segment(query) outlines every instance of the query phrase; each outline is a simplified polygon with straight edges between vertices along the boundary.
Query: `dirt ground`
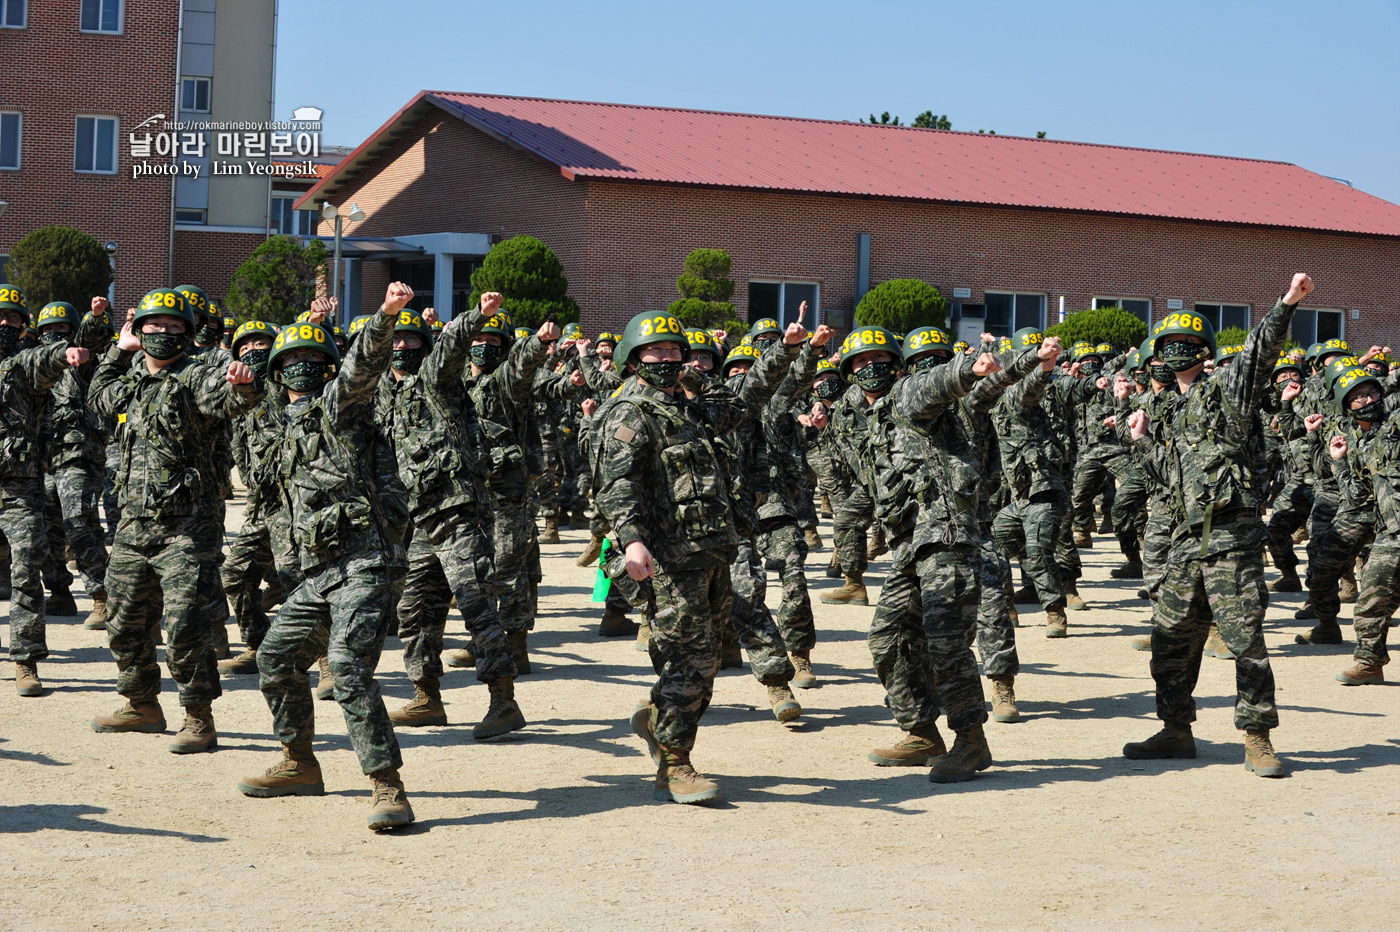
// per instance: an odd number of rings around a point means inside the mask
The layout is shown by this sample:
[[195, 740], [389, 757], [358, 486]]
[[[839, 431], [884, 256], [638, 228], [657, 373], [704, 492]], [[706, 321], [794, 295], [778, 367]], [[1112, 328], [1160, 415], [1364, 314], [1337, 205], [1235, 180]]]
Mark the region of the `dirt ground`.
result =
[[[1045, 640], [1042, 613], [1025, 605], [1020, 636], [1022, 724], [986, 726], [997, 765], [972, 783], [934, 787], [923, 769], [875, 768], [865, 754], [898, 738], [872, 671], [864, 636], [874, 608], [837, 608], [817, 602], [827, 551], [808, 560], [820, 640], [813, 657], [822, 687], [798, 694], [806, 712], [794, 728], [774, 721], [763, 689], [747, 671], [724, 671], [700, 731], [694, 762], [722, 784], [727, 801], [710, 809], [653, 802], [651, 764], [626, 719], [653, 676], [630, 639], [598, 639], [591, 571], [573, 565], [586, 535], [576, 530], [546, 551], [541, 616], [531, 640], [535, 672], [516, 687], [530, 727], [503, 741], [473, 743], [469, 728], [486, 710], [486, 691], [470, 671], [449, 672], [444, 691], [451, 726], [402, 731], [405, 782], [419, 821], [403, 832], [376, 837], [364, 828], [368, 792], [334, 703], [318, 703], [318, 748], [329, 792], [324, 798], [249, 799], [236, 792], [235, 781], [274, 762], [277, 747], [255, 676], [227, 677], [215, 712], [222, 746], [215, 754], [169, 755], [162, 735], [96, 735], [87, 719], [120, 704], [104, 636], [69, 618], [51, 621], [43, 698], [18, 699], [6, 659], [0, 696], [0, 928], [237, 929], [302, 926], [342, 929], [519, 928], [932, 928], [952, 922], [984, 928], [1394, 928], [1374, 893], [1391, 886], [1400, 818], [1400, 711], [1393, 687], [1345, 688], [1333, 681], [1351, 649], [1295, 646], [1297, 596], [1276, 597], [1266, 633], [1276, 672], [1282, 722], [1274, 737], [1290, 778], [1266, 781], [1244, 771], [1241, 738], [1232, 726], [1233, 666], [1207, 658], [1200, 679], [1196, 761], [1134, 762], [1121, 757], [1121, 745], [1156, 732], [1148, 655], [1131, 650], [1129, 637], [1147, 631], [1145, 603], [1107, 573], [1120, 560], [1109, 536], [1084, 553], [1091, 611], [1072, 614], [1068, 640]], [[391, 638], [379, 674], [391, 707], [411, 696], [397, 641]], [[179, 715], [169, 679], [162, 699], [173, 728]], [[464, 643], [454, 614], [448, 647]]]

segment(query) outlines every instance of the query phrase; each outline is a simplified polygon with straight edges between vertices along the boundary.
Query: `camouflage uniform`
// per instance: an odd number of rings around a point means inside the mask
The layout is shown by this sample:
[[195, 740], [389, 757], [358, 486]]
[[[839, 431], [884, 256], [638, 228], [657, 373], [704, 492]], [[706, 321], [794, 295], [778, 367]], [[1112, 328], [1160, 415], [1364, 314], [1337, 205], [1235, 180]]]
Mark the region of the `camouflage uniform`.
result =
[[859, 387], [852, 384], [829, 411], [829, 425], [823, 432], [842, 459], [850, 480], [843, 493], [832, 499], [833, 513], [833, 546], [843, 574], [848, 577], [862, 577], [868, 568], [868, 560], [866, 532], [874, 521], [874, 506], [870, 491], [861, 479], [865, 469], [859, 464], [860, 453], [868, 440], [868, 406]]
[[569, 377], [570, 367], [551, 368], [548, 361], [537, 372], [532, 392], [541, 447], [543, 471], [536, 485], [540, 515], [547, 519], [560, 519], [568, 514], [576, 493], [567, 472], [566, 457], [561, 447], [569, 436], [562, 429], [565, 410], [578, 388], [572, 385]]
[[[262, 464], [282, 434], [286, 396], [279, 391], [270, 394], [255, 409], [236, 421], [231, 450], [248, 491], [243, 523], [230, 547], [221, 573], [224, 589], [231, 599], [233, 611], [244, 644], [251, 650], [257, 651], [269, 628], [270, 621], [262, 605], [261, 583], [269, 577], [278, 583], [276, 590], [283, 596], [300, 583], [300, 566], [290, 549], [289, 535], [282, 535], [282, 560], [275, 559], [267, 509], [276, 512], [279, 496]], [[289, 585], [284, 586], [281, 581], [282, 574], [290, 574]]]
[[1286, 575], [1296, 573], [1297, 561], [1292, 535], [1309, 521], [1314, 502], [1314, 482], [1311, 459], [1304, 440], [1305, 431], [1296, 407], [1298, 399], [1282, 401], [1278, 418], [1278, 437], [1287, 472], [1287, 479], [1275, 499], [1268, 527], [1268, 547], [1275, 567]]
[[[1172, 518], [1171, 489], [1154, 481], [1146, 470], [1141, 470], [1148, 487], [1148, 518], [1144, 528], [1142, 551], [1144, 586], [1150, 594], [1157, 592], [1166, 571], [1172, 538]], [[1170, 438], [1177, 405], [1181, 396], [1174, 381], [1155, 393], [1152, 388], [1124, 399], [1117, 399], [1115, 410], [1117, 416], [1116, 429], [1122, 442], [1132, 444], [1128, 418], [1134, 410], [1143, 410], [1149, 415], [1148, 429], [1156, 445], [1165, 445]], [[1134, 457], [1141, 455], [1134, 449]]]
[[1386, 397], [1386, 407], [1390, 414], [1383, 423], [1369, 431], [1363, 431], [1354, 423], [1348, 437], [1348, 454], [1330, 464], [1345, 503], [1359, 510], [1368, 510], [1378, 518], [1380, 529], [1361, 574], [1354, 617], [1355, 659], [1359, 662], [1383, 666], [1389, 661], [1387, 643], [1390, 620], [1400, 602], [1400, 420], [1396, 417], [1392, 403], [1400, 396], [1393, 395]]

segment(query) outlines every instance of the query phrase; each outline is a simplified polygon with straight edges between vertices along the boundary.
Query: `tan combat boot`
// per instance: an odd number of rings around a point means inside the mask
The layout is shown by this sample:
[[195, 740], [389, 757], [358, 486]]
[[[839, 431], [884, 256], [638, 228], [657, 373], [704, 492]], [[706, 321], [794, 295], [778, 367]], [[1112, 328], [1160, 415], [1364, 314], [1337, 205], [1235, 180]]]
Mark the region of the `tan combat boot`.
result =
[[1303, 525], [1294, 532], [1292, 536], [1292, 540], [1295, 545], [1304, 543], [1309, 540], [1309, 533], [1306, 525]]
[[828, 578], [842, 578], [842, 571], [839, 554], [833, 549], [830, 559], [825, 569], [825, 576]]
[[1082, 529], [1075, 529], [1073, 533], [1073, 542], [1076, 547], [1086, 549], [1092, 549], [1094, 545], [1091, 537], [1089, 531]]
[[124, 732], [161, 733], [166, 729], [166, 721], [158, 701], [153, 699], [143, 701], [130, 699], [122, 708], [111, 714], [98, 716], [89, 723], [94, 731], [101, 733]]
[[662, 748], [655, 735], [655, 730], [657, 711], [650, 701], [638, 704], [630, 719], [630, 724], [634, 733], [643, 740], [653, 763], [659, 767], [662, 765]]
[[888, 552], [888, 547], [884, 532], [882, 528], [877, 528], [871, 535], [867, 544], [867, 555], [868, 559], [875, 559], [883, 555]]
[[824, 543], [817, 528], [815, 526], [804, 529], [804, 537], [810, 551], [816, 551], [823, 548]]
[[169, 752], [176, 754], [200, 753], [218, 748], [217, 734], [210, 704], [206, 703], [185, 706], [185, 720], [181, 728], [168, 745]]
[[444, 706], [441, 700], [439, 681], [435, 679], [426, 679], [415, 683], [415, 694], [413, 699], [404, 706], [389, 713], [389, 719], [397, 725], [415, 727], [447, 725], [447, 719]]
[[603, 538], [596, 537], [592, 537], [588, 546], [576, 559], [576, 565], [582, 567], [596, 566], [601, 555]]
[[868, 759], [878, 766], [930, 766], [940, 757], [947, 753], [947, 747], [935, 724], [931, 723], [925, 726], [918, 726], [911, 730], [901, 742], [890, 748], [877, 748], [868, 755]]
[[1145, 741], [1129, 743], [1124, 746], [1123, 753], [1126, 758], [1137, 760], [1170, 759], [1195, 759], [1197, 751], [1190, 725], [1176, 726], [1166, 723], [1160, 731]]
[[211, 629], [211, 636], [215, 657], [219, 659], [228, 658], [232, 652], [226, 623], [222, 621], [214, 624]]
[[318, 700], [329, 700], [334, 698], [334, 678], [329, 666], [328, 657], [324, 655], [318, 659], [318, 667], [319, 675], [315, 695]]
[[832, 604], [868, 605], [868, 596], [866, 588], [863, 582], [863, 574], [848, 575], [843, 586], [833, 591], [820, 594], [820, 599], [823, 603]]
[[1343, 636], [1338, 621], [1334, 618], [1326, 621], [1321, 621], [1305, 634], [1295, 636], [1295, 643], [1300, 644], [1323, 645], [1333, 645], [1343, 643]]
[[1071, 586], [1066, 593], [1066, 602], [1065, 609], [1068, 611], [1085, 611], [1089, 607], [1087, 603], [1080, 595], [1077, 591], [1077, 586]]
[[1261, 777], [1278, 778], [1285, 776], [1285, 770], [1271, 744], [1268, 728], [1245, 731], [1245, 769]]
[[1148, 652], [1152, 651], [1152, 639], [1150, 634], [1148, 635], [1135, 636], [1130, 643], [1134, 650]]
[[967, 730], [957, 731], [953, 748], [933, 763], [929, 776], [929, 782], [941, 784], [962, 782], [972, 779], [977, 772], [987, 769], [994, 762], [985, 737], [983, 726], [979, 724]]
[[1212, 623], [1204, 649], [1205, 655], [1218, 659], [1234, 660], [1235, 656], [1223, 639], [1217, 625]]
[[988, 676], [992, 687], [992, 719], [999, 723], [1017, 723], [1021, 720], [1014, 690], [1014, 675], [1006, 674]]
[[1280, 578], [1272, 582], [1268, 587], [1273, 591], [1283, 593], [1296, 593], [1302, 591], [1302, 582], [1295, 569], [1281, 572]]
[[1382, 665], [1373, 661], [1359, 660], [1351, 667], [1335, 676], [1336, 680], [1345, 685], [1351, 686], [1380, 684], [1384, 682], [1383, 669]]
[[743, 658], [739, 642], [731, 635], [727, 633], [721, 640], [720, 670], [729, 669], [743, 669]]
[[767, 689], [771, 707], [778, 721], [784, 723], [797, 719], [802, 713], [802, 708], [787, 685], [780, 686], [768, 686]]
[[51, 589], [49, 595], [44, 604], [44, 612], [47, 617], [65, 617], [76, 616], [78, 612], [76, 604], [69, 587], [65, 585]]
[[814, 674], [810, 658], [810, 651], [792, 651], [789, 656], [795, 670], [791, 685], [796, 688], [809, 689], [818, 686], [818, 681]]
[[305, 796], [322, 796], [325, 792], [321, 769], [311, 750], [311, 741], [283, 745], [283, 757], [261, 774], [243, 778], [238, 781], [237, 787], [243, 794], [253, 797]]
[[84, 628], [90, 630], [105, 630], [107, 623], [107, 596], [105, 592], [100, 592], [92, 594], [93, 607], [83, 624]]
[[416, 820], [397, 769], [390, 768], [378, 771], [370, 775], [372, 783], [372, 806], [366, 822], [370, 831], [381, 832], [391, 830], [410, 824]]
[[1351, 567], [1341, 579], [1339, 587], [1339, 601], [1343, 604], [1354, 604], [1358, 597], [1358, 586], [1355, 574], [1355, 569]]
[[1009, 600], [1008, 601], [1007, 606], [1009, 619], [1013, 626], [1013, 628], [1020, 628], [1018, 608], [1015, 603]]
[[527, 675], [532, 673], [528, 649], [528, 630], [518, 630], [505, 632], [510, 645], [512, 657], [516, 667], [517, 676]]
[[36, 697], [42, 694], [43, 687], [37, 672], [37, 663], [22, 661], [15, 661], [15, 678], [17, 694], [22, 697]]
[[833, 512], [829, 497], [827, 493], [823, 492], [820, 496], [820, 516], [824, 518], [833, 518]]
[[600, 621], [599, 632], [599, 637], [633, 637], [637, 632], [636, 623], [631, 620], [623, 609], [607, 606]]
[[247, 649], [234, 657], [218, 661], [217, 666], [221, 673], [232, 674], [258, 674], [257, 655], [255, 650]]
[[486, 716], [473, 728], [473, 739], [484, 740], [500, 736], [525, 727], [527, 723], [520, 708], [514, 699], [513, 678], [503, 677], [487, 685], [491, 699]]
[[1050, 638], [1062, 638], [1067, 637], [1067, 620], [1064, 607], [1051, 607], [1046, 610], [1046, 626], [1045, 637]]
[[539, 538], [541, 543], [550, 544], [555, 544], [560, 543], [559, 526], [557, 518], [545, 518], [545, 529], [543, 533]]
[[444, 652], [443, 658], [445, 665], [455, 668], [474, 668], [477, 663], [477, 658], [472, 647], [456, 649]]
[[718, 785], [695, 771], [689, 761], [688, 752], [663, 749], [662, 760], [657, 772], [654, 797], [657, 801], [672, 801], [684, 804], [697, 804], [721, 799], [722, 794]]

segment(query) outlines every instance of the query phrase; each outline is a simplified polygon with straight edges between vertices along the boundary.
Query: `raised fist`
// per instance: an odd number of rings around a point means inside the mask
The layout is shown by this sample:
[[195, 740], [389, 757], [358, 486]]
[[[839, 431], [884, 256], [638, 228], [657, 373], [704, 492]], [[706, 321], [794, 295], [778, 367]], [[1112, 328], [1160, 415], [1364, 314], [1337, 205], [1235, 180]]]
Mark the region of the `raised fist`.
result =
[[504, 297], [499, 293], [495, 292], [486, 292], [481, 295], [480, 302], [480, 307], [482, 314], [488, 318], [495, 315], [501, 306]]
[[241, 362], [235, 361], [230, 363], [227, 373], [226, 378], [229, 383], [234, 385], [247, 384], [251, 383], [254, 378], [253, 370], [248, 366]]
[[386, 315], [396, 315], [414, 298], [414, 292], [409, 286], [401, 282], [392, 282], [387, 289], [384, 303], [381, 309]]
[[544, 343], [550, 343], [559, 339], [561, 334], [561, 329], [557, 323], [553, 322], [545, 322], [536, 330], [536, 335], [539, 340]]
[[570, 381], [573, 386], [577, 387], [581, 387], [585, 385], [585, 379], [582, 371], [578, 369], [574, 369], [570, 375]]
[[1301, 382], [1294, 380], [1290, 380], [1288, 385], [1286, 385], [1281, 395], [1282, 401], [1291, 401], [1295, 399], [1300, 395], [1302, 388]]
[[82, 347], [69, 347], [65, 354], [68, 364], [75, 367], [88, 362], [91, 357], [90, 351]]
[[1149, 417], [1145, 410], [1136, 410], [1129, 417], [1129, 426], [1130, 434], [1133, 440], [1141, 439], [1146, 436], [1149, 424]]
[[1307, 415], [1304, 419], [1305, 427], [1308, 433], [1313, 433], [1321, 426], [1324, 420], [1324, 416], [1318, 413]]
[[828, 343], [835, 332], [832, 328], [824, 324], [820, 324], [808, 339], [812, 346], [817, 347], [821, 347]]
[[983, 352], [977, 358], [973, 365], [973, 373], [981, 378], [1001, 370], [1002, 366], [996, 356], [989, 352]]
[[428, 307], [422, 313], [422, 318], [426, 324], [431, 325], [435, 323], [440, 319], [434, 307]]
[[1328, 449], [1329, 455], [1332, 460], [1338, 460], [1347, 455], [1349, 447], [1347, 439], [1343, 436], [1338, 435], [1331, 438]]
[[1289, 305], [1295, 305], [1314, 290], [1314, 284], [1308, 273], [1300, 273], [1294, 275], [1291, 281], [1289, 289], [1282, 302]]
[[98, 317], [105, 313], [110, 306], [109, 302], [106, 297], [99, 296], [91, 298], [91, 313], [94, 317]]
[[581, 409], [585, 417], [592, 417], [601, 404], [596, 399], [588, 398], [581, 401]]

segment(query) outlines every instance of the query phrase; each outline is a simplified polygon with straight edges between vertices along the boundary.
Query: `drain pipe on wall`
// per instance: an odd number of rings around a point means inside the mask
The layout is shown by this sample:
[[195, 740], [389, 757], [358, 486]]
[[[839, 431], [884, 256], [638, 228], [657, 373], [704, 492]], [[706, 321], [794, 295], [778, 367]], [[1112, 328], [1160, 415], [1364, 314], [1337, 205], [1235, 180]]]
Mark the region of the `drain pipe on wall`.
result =
[[[180, 0], [177, 31], [177, 47], [175, 60], [174, 98], [173, 121], [179, 121], [182, 98], [183, 17], [185, 10], [184, 0]], [[179, 173], [172, 173], [171, 180], [168, 237], [167, 287], [173, 287], [174, 240], [176, 205], [176, 184]], [[176, 162], [178, 157], [172, 153], [172, 163]]]

